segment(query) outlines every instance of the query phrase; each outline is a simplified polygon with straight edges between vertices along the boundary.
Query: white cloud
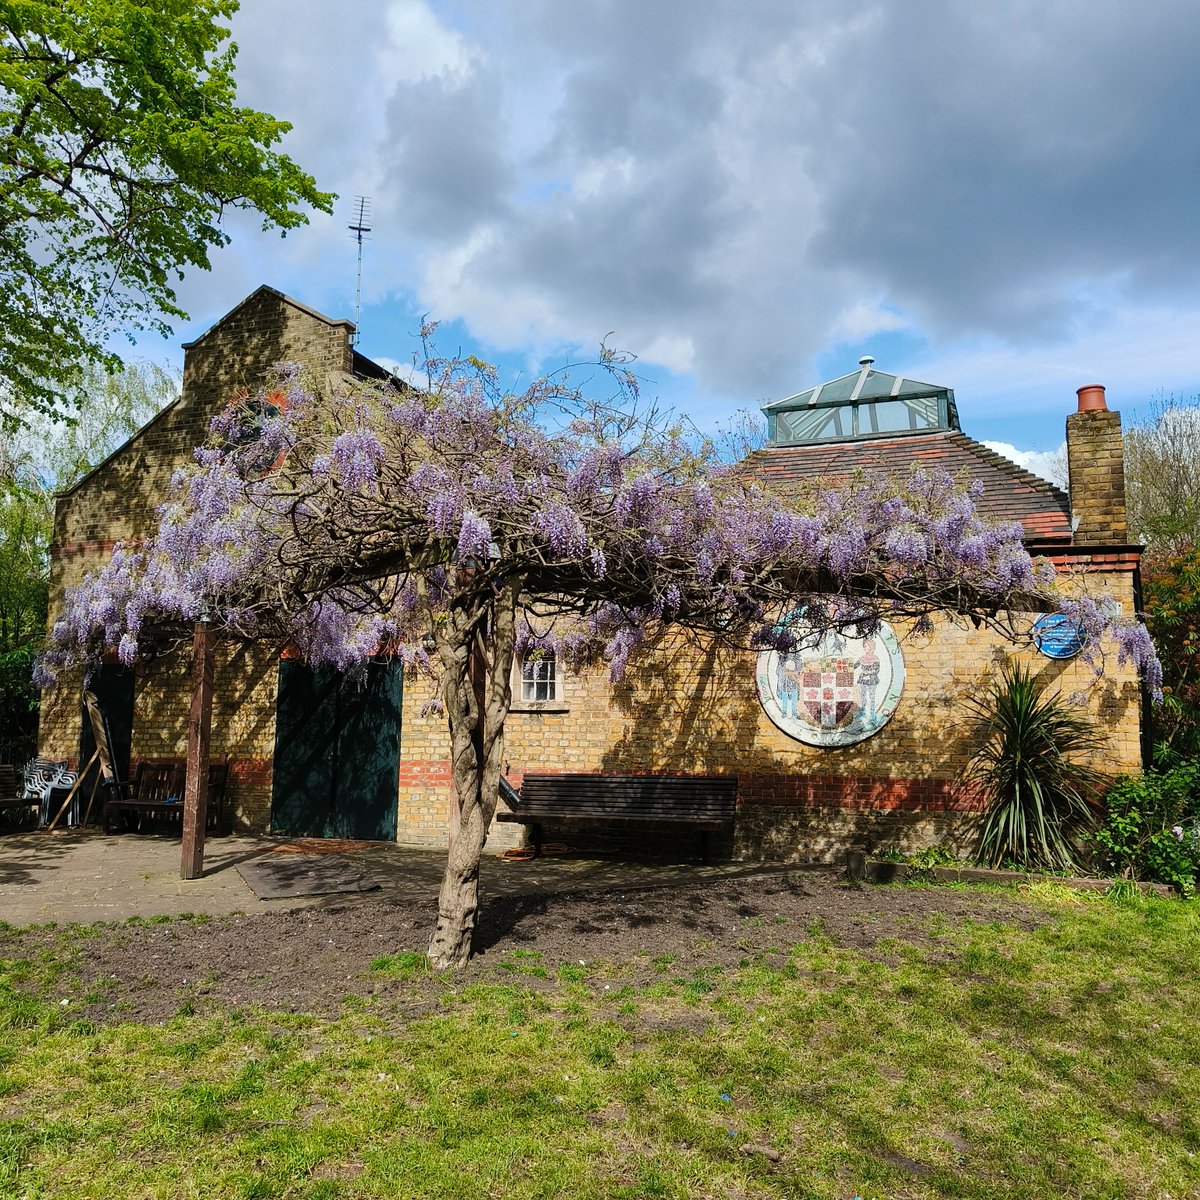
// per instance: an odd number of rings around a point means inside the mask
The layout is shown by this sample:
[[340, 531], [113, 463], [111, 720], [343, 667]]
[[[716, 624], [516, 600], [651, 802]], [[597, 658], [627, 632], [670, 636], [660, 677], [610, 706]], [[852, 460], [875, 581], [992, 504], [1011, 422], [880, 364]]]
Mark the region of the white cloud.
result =
[[383, 73], [407, 84], [419, 84], [438, 77], [460, 83], [470, 74], [474, 62], [479, 56], [479, 49], [471, 47], [461, 35], [443, 24], [424, 0], [394, 0], [386, 9], [386, 22], [388, 37]]
[[911, 325], [906, 318], [879, 305], [866, 300], [859, 300], [841, 312], [833, 324], [829, 334], [838, 341], [859, 342], [873, 334], [906, 329]]
[[997, 339], [971, 339], [919, 359], [905, 370], [914, 377], [945, 382], [955, 387], [965, 424], [972, 413], [986, 415], [1002, 412], [1015, 416], [1037, 411], [1057, 413], [1061, 422], [1077, 407], [1076, 389], [1096, 382], [1106, 386], [1109, 407], [1126, 413], [1143, 406], [1159, 391], [1184, 395], [1195, 392], [1200, 371], [1195, 348], [1200, 344], [1200, 304], [1169, 308], [1161, 305], [1125, 306], [1100, 323], [1078, 329], [1051, 346], [1001, 341]]
[[373, 361], [399, 379], [419, 389], [427, 388], [429, 384], [428, 375], [411, 361], [404, 361], [386, 356], [374, 356]]
[[660, 335], [636, 353], [645, 362], [657, 364], [677, 373], [689, 372], [693, 367], [695, 359], [695, 346], [689, 337], [675, 337]]
[[397, 0], [375, 5], [253, 0], [234, 17], [242, 100], [295, 123], [285, 148], [342, 198], [337, 213], [280, 242], [235, 219], [236, 252], [216, 256], [212, 276], [192, 275], [181, 292], [200, 320], [215, 316], [264, 281], [338, 316], [353, 310], [353, 246], [346, 230], [354, 194], [373, 196], [376, 217], [363, 268], [367, 300], [397, 295], [416, 310], [459, 319], [493, 351], [536, 354], [549, 345], [592, 345], [607, 331], [646, 360], [692, 376], [698, 393], [731, 407], [814, 383], [814, 356], [832, 344], [898, 333], [927, 347], [917, 361], [892, 362], [907, 375], [953, 385], [969, 429], [972, 415], [1014, 421], [1050, 410], [1057, 430], [1082, 383], [1105, 382], [1114, 407], [1130, 407], [1160, 389], [1190, 394], [1200, 386], [1200, 228], [1192, 203], [1200, 181], [1200, 122], [1179, 119], [1199, 104], [1200, 25], [1188, 0], [1094, 9], [1081, 24], [1078, 0], [1046, 0], [1040, 6], [876, 3], [729, 5], [706, 0], [610, 0], [601, 6], [536, 0]]
[[1055, 484], [1065, 490], [1067, 486], [1066, 469], [1066, 447], [1065, 442], [1055, 451], [1024, 450], [1005, 442], [987, 440], [983, 442], [985, 446], [1009, 459], [1043, 479]]
[[[1157, 119], [1172, 107], [1185, 112], [1200, 31], [1182, 2], [1164, 5], [1151, 20], [1109, 9], [1080, 36], [1074, 3], [1052, 0], [1023, 22], [938, 0], [904, 11], [853, 0], [833, 13], [820, 6], [769, 6], [750, 14], [737, 6], [621, 0], [596, 8], [534, 0], [521, 4], [449, 10], [486, 48], [471, 77], [499, 121], [489, 132], [474, 182], [420, 168], [409, 123], [425, 106], [396, 108], [390, 131], [413, 239], [426, 241], [423, 301], [446, 301], [449, 263], [460, 283], [455, 312], [482, 336], [514, 349], [526, 339], [592, 340], [597, 330], [617, 328], [642, 345], [687, 345], [701, 389], [777, 393], [807, 378], [814, 353], [830, 341], [910, 328], [930, 335], [938, 346], [1017, 345], [1041, 381], [1059, 359], [1064, 379], [1075, 377], [1062, 348], [1095, 341], [1117, 313], [1167, 292], [1200, 296], [1200, 243], [1183, 178], [1200, 160], [1200, 131], [1182, 131], [1195, 156], [1180, 153], [1178, 124]], [[476, 145], [480, 113], [465, 107], [440, 110], [440, 135], [451, 145]], [[1160, 270], [1164, 242], [1175, 246], [1173, 276]], [[908, 63], [900, 88], [891, 68]]]

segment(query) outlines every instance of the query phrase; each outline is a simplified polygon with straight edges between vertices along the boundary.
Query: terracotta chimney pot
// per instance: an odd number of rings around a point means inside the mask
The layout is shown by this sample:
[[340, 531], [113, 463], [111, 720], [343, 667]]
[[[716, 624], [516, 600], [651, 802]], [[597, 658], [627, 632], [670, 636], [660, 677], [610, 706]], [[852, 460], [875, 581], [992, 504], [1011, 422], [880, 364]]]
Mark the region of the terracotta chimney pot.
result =
[[1077, 412], [1106, 411], [1107, 407], [1105, 396], [1105, 389], [1104, 385], [1092, 384], [1077, 389], [1078, 405]]

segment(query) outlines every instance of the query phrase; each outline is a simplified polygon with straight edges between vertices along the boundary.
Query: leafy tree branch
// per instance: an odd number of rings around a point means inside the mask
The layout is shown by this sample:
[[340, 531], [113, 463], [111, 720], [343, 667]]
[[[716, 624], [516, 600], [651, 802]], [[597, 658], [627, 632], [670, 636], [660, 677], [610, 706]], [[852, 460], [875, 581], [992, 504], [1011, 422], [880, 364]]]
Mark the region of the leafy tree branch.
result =
[[0, 421], [11, 428], [37, 413], [64, 413], [63, 388], [85, 363], [116, 365], [104, 348], [105, 336], [115, 328], [167, 330], [170, 318], [184, 318], [172, 285], [191, 267], [208, 268], [210, 252], [230, 240], [220, 222], [227, 208], [259, 211], [265, 228], [286, 231], [306, 222], [305, 207], [329, 211], [332, 197], [276, 147], [290, 125], [237, 103], [233, 71], [236, 51], [222, 22], [237, 10], [236, 0], [0, 0]]

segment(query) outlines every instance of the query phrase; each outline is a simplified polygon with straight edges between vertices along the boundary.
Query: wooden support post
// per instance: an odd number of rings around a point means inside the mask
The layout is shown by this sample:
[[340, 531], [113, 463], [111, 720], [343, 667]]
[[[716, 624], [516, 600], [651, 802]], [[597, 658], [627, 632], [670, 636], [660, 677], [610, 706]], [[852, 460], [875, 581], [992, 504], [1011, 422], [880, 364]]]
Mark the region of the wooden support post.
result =
[[92, 787], [89, 796], [86, 810], [81, 825], [86, 827], [89, 823], [93, 806], [100, 784], [100, 774], [98, 773], [94, 776]]
[[192, 683], [183, 818], [181, 877], [186, 880], [202, 876], [206, 825], [214, 669], [213, 637], [208, 625], [201, 620], [194, 626]]

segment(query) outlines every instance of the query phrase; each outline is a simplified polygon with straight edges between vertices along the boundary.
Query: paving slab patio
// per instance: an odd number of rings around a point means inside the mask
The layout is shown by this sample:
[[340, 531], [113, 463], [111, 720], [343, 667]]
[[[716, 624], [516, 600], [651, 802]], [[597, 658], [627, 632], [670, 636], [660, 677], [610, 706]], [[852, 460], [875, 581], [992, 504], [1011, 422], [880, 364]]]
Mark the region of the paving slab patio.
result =
[[[403, 901], [435, 899], [445, 862], [445, 851], [412, 849], [388, 843], [337, 843], [337, 853], [351, 860], [364, 874], [379, 881], [380, 891], [259, 901], [240, 875], [236, 866], [267, 854], [312, 852], [319, 844], [232, 835], [207, 842], [203, 877], [187, 882], [180, 877], [180, 841], [172, 838], [126, 834], [108, 835], [88, 829], [45, 832], [0, 832], [0, 920], [14, 926], [49, 923], [88, 923], [195, 913], [218, 915], [353, 903], [362, 899]], [[797, 870], [796, 865], [659, 863], [564, 856], [509, 863], [486, 854], [481, 865], [481, 890], [485, 896], [630, 889]]]

